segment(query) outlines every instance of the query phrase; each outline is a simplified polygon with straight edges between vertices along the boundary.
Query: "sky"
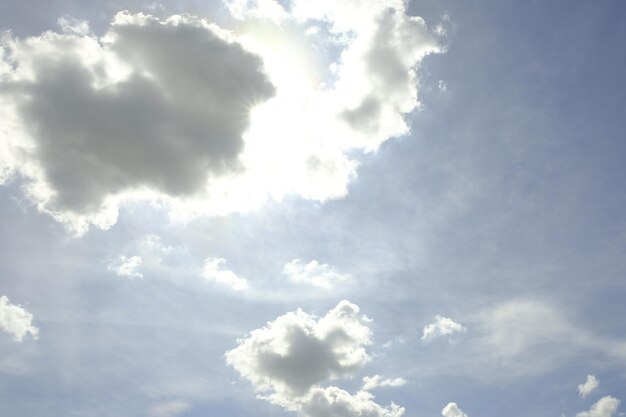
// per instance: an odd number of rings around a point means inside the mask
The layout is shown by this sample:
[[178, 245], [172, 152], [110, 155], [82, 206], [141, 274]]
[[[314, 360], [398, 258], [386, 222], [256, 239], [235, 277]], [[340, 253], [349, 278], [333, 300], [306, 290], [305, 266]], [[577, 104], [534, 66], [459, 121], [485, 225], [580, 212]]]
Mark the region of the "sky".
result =
[[31, 417], [497, 417], [613, 417], [626, 415], [626, 253], [626, 31], [623, 1], [604, 1], [314, 0], [31, 1], [3, 0], [0, 9], [0, 415]]

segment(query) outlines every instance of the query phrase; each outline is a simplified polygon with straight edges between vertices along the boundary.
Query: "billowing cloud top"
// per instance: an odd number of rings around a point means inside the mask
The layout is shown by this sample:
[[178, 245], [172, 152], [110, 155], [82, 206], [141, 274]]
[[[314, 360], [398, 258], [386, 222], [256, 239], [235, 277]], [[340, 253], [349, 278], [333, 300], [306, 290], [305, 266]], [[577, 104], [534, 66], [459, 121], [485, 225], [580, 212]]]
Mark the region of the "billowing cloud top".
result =
[[[239, 346], [226, 354], [226, 361], [252, 383], [257, 390], [267, 394], [259, 397], [306, 417], [325, 417], [332, 416], [355, 417], [401, 417], [405, 409], [394, 404], [385, 407], [376, 403], [372, 394], [364, 390], [352, 394], [336, 386], [321, 387], [322, 382], [352, 375], [371, 359], [364, 347], [370, 343], [371, 333], [367, 325], [369, 319], [359, 315], [359, 307], [344, 300], [318, 320], [301, 310], [283, 315], [260, 329], [254, 330], [244, 339], [239, 342]], [[399, 386], [405, 383], [403, 379], [381, 381], [378, 376], [373, 379], [375, 385]]]
[[226, 353], [227, 362], [252, 382], [257, 389], [264, 391], [271, 390], [299, 394], [305, 393], [314, 385], [328, 379], [334, 379], [350, 375], [370, 359], [363, 346], [370, 342], [370, 331], [361, 317], [357, 306], [343, 300], [323, 317], [317, 320], [301, 310], [283, 315], [263, 328], [254, 331], [236, 348]]
[[[144, 14], [118, 13], [103, 37], [90, 34], [87, 22], [64, 18], [59, 22], [63, 33], [49, 32], [23, 39], [4, 36], [0, 69], [0, 130], [4, 144], [0, 156], [0, 182], [19, 172], [25, 180], [28, 195], [44, 210], [79, 234], [92, 224], [105, 229], [116, 222], [118, 206], [129, 200], [156, 199], [172, 209], [172, 215], [221, 214], [255, 208], [268, 198], [279, 199], [288, 192], [319, 201], [344, 196], [358, 164], [347, 152], [375, 150], [386, 139], [409, 132], [404, 116], [418, 106], [416, 66], [425, 55], [441, 50], [421, 18], [407, 16], [403, 2], [375, 2], [345, 1], [341, 7], [330, 7], [330, 3], [294, 0], [288, 12], [275, 1], [230, 2], [234, 17], [245, 19], [267, 18], [235, 31], [227, 31], [198, 17], [175, 15], [163, 20]], [[306, 28], [316, 22], [326, 23], [327, 29], [305, 36]]]

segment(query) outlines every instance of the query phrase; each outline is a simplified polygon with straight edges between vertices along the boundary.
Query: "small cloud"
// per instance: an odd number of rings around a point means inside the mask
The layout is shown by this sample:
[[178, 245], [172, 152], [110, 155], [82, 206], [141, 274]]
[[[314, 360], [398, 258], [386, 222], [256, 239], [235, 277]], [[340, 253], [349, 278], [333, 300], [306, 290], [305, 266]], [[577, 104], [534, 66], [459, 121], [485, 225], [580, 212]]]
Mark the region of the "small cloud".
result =
[[442, 92], [446, 92], [447, 90], [447, 85], [445, 81], [443, 80], [439, 80], [438, 83], [438, 89]]
[[139, 256], [125, 257], [127, 256], [120, 256], [117, 260], [108, 265], [107, 269], [115, 273], [119, 276], [130, 278], [142, 278], [144, 275], [136, 270], [142, 265], [142, 258]]
[[462, 333], [466, 331], [465, 327], [449, 318], [438, 315], [435, 318], [433, 323], [426, 325], [423, 329], [423, 334], [421, 338], [424, 342], [429, 342], [433, 339], [445, 336], [450, 336], [457, 333]]
[[154, 405], [150, 410], [150, 416], [155, 417], [174, 417], [179, 415], [191, 409], [191, 404], [185, 401], [179, 400], [165, 402]]
[[593, 405], [589, 411], [579, 412], [581, 413], [576, 414], [576, 417], [611, 417], [615, 415], [618, 407], [620, 403], [620, 400], [611, 396], [605, 396]]
[[587, 375], [587, 378], [585, 383], [583, 384], [579, 384], [577, 388], [578, 388], [579, 396], [583, 398], [587, 396], [596, 389], [599, 385], [599, 380], [594, 376], [596, 375]]
[[227, 262], [224, 258], [207, 258], [205, 261], [202, 276], [206, 279], [221, 285], [230, 287], [233, 291], [242, 291], [248, 289], [249, 287], [247, 280], [236, 275], [233, 271], [227, 269], [223, 269], [223, 265]]
[[290, 281], [297, 283], [309, 284], [320, 288], [327, 289], [333, 288], [336, 282], [344, 281], [350, 278], [350, 274], [342, 274], [337, 272], [329, 264], [321, 264], [315, 259], [306, 264], [300, 259], [296, 258], [285, 265], [282, 272], [286, 275]]
[[458, 408], [457, 404], [453, 402], [447, 404], [441, 412], [444, 417], [469, 417], [459, 408]]
[[367, 377], [367, 376], [363, 378], [363, 383], [362, 391], [370, 391], [373, 389], [380, 387], [397, 387], [405, 385], [407, 382], [403, 377], [383, 379], [380, 375], [375, 375], [372, 377]]
[[64, 33], [69, 34], [83, 36], [87, 35], [90, 31], [89, 25], [87, 21], [73, 18], [68, 16], [65, 16], [58, 19], [57, 23], [61, 29]]
[[11, 335], [16, 342], [22, 342], [24, 337], [29, 333], [33, 339], [38, 339], [39, 329], [32, 324], [33, 316], [34, 315], [18, 305], [11, 304], [9, 300], [6, 296], [0, 296], [0, 329]]

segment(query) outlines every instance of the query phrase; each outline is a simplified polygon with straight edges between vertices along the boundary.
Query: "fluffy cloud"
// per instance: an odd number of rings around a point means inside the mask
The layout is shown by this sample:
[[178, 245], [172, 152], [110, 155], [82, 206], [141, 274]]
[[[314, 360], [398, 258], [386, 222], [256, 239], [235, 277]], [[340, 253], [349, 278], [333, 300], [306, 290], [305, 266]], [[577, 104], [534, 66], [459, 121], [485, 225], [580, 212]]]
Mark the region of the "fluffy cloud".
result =
[[423, 334], [421, 338], [423, 341], [428, 342], [436, 338], [445, 336], [449, 336], [453, 335], [457, 333], [462, 333], [466, 331], [465, 327], [449, 318], [438, 315], [434, 317], [434, 322], [427, 325], [423, 328]]
[[[164, 20], [141, 14], [118, 13], [104, 37], [91, 34], [87, 22], [64, 17], [59, 21], [63, 34], [50, 32], [24, 39], [4, 37], [0, 70], [0, 144], [0, 180], [16, 172], [26, 180], [26, 191], [42, 211], [48, 212], [77, 233], [85, 232], [91, 224], [105, 229], [116, 222], [119, 205], [132, 200], [158, 200], [176, 217], [244, 211], [257, 207], [270, 197], [278, 200], [290, 193], [319, 201], [346, 196], [350, 180], [355, 178], [359, 152], [371, 152], [387, 139], [409, 132], [405, 116], [419, 105], [417, 67], [425, 55], [442, 49], [421, 18], [407, 16], [404, 1], [361, 1], [329, 2], [294, 0], [286, 9], [274, 0], [232, 0], [227, 5], [237, 19], [266, 19], [261, 23], [239, 27], [230, 33], [200, 18], [176, 15]], [[305, 34], [306, 28], [321, 21], [323, 30], [310, 36]]]
[[337, 272], [328, 264], [320, 264], [317, 260], [313, 260], [306, 264], [300, 259], [295, 259], [284, 265], [283, 272], [291, 282], [309, 284], [320, 288], [329, 289], [333, 288], [335, 282], [345, 281], [351, 277], [347, 274], [341, 274]]
[[142, 265], [142, 258], [139, 256], [125, 257], [127, 256], [120, 256], [117, 260], [108, 265], [107, 269], [115, 273], [119, 276], [130, 278], [142, 278], [144, 274], [138, 272], [138, 268]]
[[239, 346], [226, 353], [227, 363], [234, 367], [241, 375], [251, 381], [256, 390], [264, 394], [259, 397], [306, 417], [400, 417], [405, 409], [394, 404], [384, 407], [376, 403], [372, 394], [363, 390], [353, 394], [334, 386], [321, 387], [322, 382], [354, 375], [370, 358], [365, 349], [371, 339], [371, 332], [367, 325], [369, 319], [360, 315], [358, 306], [343, 300], [324, 316], [318, 319], [300, 310], [279, 317], [262, 328], [253, 331], [245, 338], [239, 341]]
[[577, 388], [578, 390], [579, 395], [583, 398], [590, 394], [592, 392], [599, 386], [599, 382], [597, 378], [593, 375], [587, 375], [587, 378], [584, 384], [579, 384]]
[[578, 413], [575, 417], [610, 417], [614, 416], [617, 412], [618, 407], [620, 403], [620, 400], [611, 396], [605, 396], [592, 406], [590, 410]]
[[400, 377], [398, 378], [383, 379], [380, 375], [375, 375], [372, 377], [364, 377], [363, 380], [364, 383], [362, 389], [364, 391], [370, 391], [378, 387], [396, 387], [405, 385], [407, 382], [405, 379]]
[[469, 417], [459, 408], [458, 408], [457, 404], [453, 402], [446, 404], [441, 413], [444, 417]]
[[238, 156], [243, 148], [243, 134], [249, 124], [248, 111], [255, 104], [273, 96], [274, 88], [263, 73], [261, 59], [247, 51], [226, 32], [199, 18], [175, 16], [163, 21], [149, 16], [120, 13], [114, 19], [108, 33], [101, 38], [73, 33], [60, 34], [48, 32], [38, 37], [5, 40], [7, 59], [12, 69], [1, 74], [0, 103], [10, 116], [2, 119], [2, 130], [6, 132], [19, 168], [30, 180], [30, 194], [45, 209], [66, 222], [84, 220], [73, 226], [79, 228], [87, 221], [104, 227], [114, 221], [116, 200], [128, 192], [155, 193], [173, 198], [201, 193], [211, 178], [235, 173], [241, 169]]
[[325, 388], [315, 388], [304, 398], [296, 402], [301, 404], [299, 408], [300, 415], [304, 417], [401, 417], [404, 413], [404, 408], [393, 404], [387, 407], [381, 406], [373, 401], [374, 397], [370, 393], [363, 391], [357, 393], [353, 395], [342, 389], [335, 387], [329, 387]]
[[335, 379], [351, 375], [370, 359], [364, 347], [370, 343], [371, 334], [364, 318], [360, 316], [358, 307], [346, 301], [342, 301], [324, 316], [318, 320], [301, 310], [291, 312], [279, 317], [262, 328], [252, 331], [237, 347], [226, 354], [227, 361], [243, 376], [250, 380], [258, 390], [294, 394], [304, 394], [314, 385], [328, 379]]
[[33, 339], [37, 339], [39, 331], [32, 323], [33, 315], [22, 307], [18, 305], [11, 304], [9, 300], [6, 296], [0, 296], [0, 329], [11, 335], [15, 341], [22, 342], [24, 337], [29, 334]]
[[222, 268], [226, 261], [224, 258], [207, 258], [204, 263], [202, 275], [205, 279], [223, 286], [226, 286], [235, 291], [242, 291], [248, 289], [249, 287], [247, 280], [236, 275], [233, 271]]

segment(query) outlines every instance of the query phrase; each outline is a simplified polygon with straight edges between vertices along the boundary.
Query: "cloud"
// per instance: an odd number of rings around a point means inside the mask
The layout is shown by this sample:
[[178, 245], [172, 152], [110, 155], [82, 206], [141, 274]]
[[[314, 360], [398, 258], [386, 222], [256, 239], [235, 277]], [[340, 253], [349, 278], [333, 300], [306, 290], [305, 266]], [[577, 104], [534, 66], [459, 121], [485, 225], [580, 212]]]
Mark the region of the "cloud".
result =
[[[424, 56], [442, 51], [436, 36], [431, 33], [421, 18], [406, 15], [405, 1], [340, 2], [294, 0], [287, 8], [272, 0], [232, 0], [226, 5], [235, 18], [262, 20], [230, 32], [198, 17], [174, 15], [164, 20], [144, 14], [118, 13], [104, 37], [89, 33], [88, 23], [65, 16], [59, 21], [64, 33], [47, 32], [30, 38], [5, 37], [1, 47], [0, 86], [1, 135], [0, 178], [5, 181], [12, 174], [20, 174], [26, 183], [25, 190], [41, 211], [49, 213], [79, 235], [92, 225], [106, 229], [116, 222], [119, 206], [131, 201], [158, 201], [174, 218], [242, 212], [258, 207], [268, 199], [281, 200], [287, 193], [318, 201], [345, 197], [350, 181], [356, 177], [359, 153], [375, 151], [386, 140], [409, 132], [405, 116], [419, 106], [417, 68]], [[314, 37], [304, 33], [312, 25], [322, 28]]]
[[299, 414], [304, 417], [401, 417], [404, 413], [405, 409], [393, 403], [387, 407], [381, 406], [373, 401], [374, 397], [370, 393], [363, 391], [357, 393], [353, 395], [342, 389], [335, 387], [329, 387], [325, 388], [315, 388], [305, 398], [300, 401]]
[[329, 289], [333, 288], [335, 283], [349, 279], [351, 275], [345, 274], [341, 274], [337, 272], [328, 264], [320, 264], [317, 260], [313, 260], [306, 264], [300, 259], [297, 258], [285, 264], [282, 272], [286, 275], [290, 281], [297, 283], [302, 283], [312, 285], [320, 288]]
[[235, 368], [241, 375], [250, 380], [257, 389], [263, 391], [273, 390], [281, 393], [304, 394], [314, 385], [328, 379], [335, 379], [351, 375], [370, 359], [364, 346], [370, 343], [371, 333], [363, 317], [359, 316], [359, 307], [346, 301], [342, 301], [319, 320], [301, 310], [291, 312], [279, 317], [262, 328], [252, 331], [237, 347], [226, 354], [227, 363]]
[[30, 194], [46, 210], [79, 229], [89, 222], [105, 227], [116, 219], [115, 203], [127, 192], [143, 192], [175, 198], [193, 195], [204, 191], [209, 178], [235, 173], [241, 169], [238, 157], [243, 147], [242, 136], [249, 123], [248, 112], [253, 105], [272, 96], [275, 90], [262, 71], [262, 59], [246, 51], [226, 32], [202, 19], [188, 16], [173, 16], [165, 20], [141, 14], [133, 15], [124, 12], [117, 14], [104, 37], [80, 36], [75, 33], [58, 34], [47, 32], [38, 37], [5, 41], [13, 70], [3, 74], [0, 95], [2, 107], [12, 110], [10, 133], [22, 140], [10, 139], [22, 173], [31, 179]]
[[223, 265], [227, 262], [224, 258], [207, 258], [204, 263], [202, 274], [203, 277], [208, 280], [223, 286], [226, 286], [235, 291], [242, 291], [248, 289], [249, 287], [247, 280], [238, 276], [232, 271], [227, 269], [223, 269]]
[[605, 396], [593, 405], [589, 411], [579, 412], [581, 413], [576, 414], [576, 417], [611, 417], [615, 415], [621, 400], [615, 398], [611, 396]]
[[444, 417], [469, 417], [462, 410], [458, 408], [457, 404], [453, 402], [446, 404], [441, 413]]
[[578, 392], [580, 397], [584, 398], [590, 394], [592, 392], [599, 386], [599, 382], [597, 378], [593, 375], [587, 375], [587, 378], [585, 383], [583, 384], [579, 384], [577, 388], [578, 388]]
[[133, 257], [120, 256], [117, 260], [108, 265], [107, 269], [115, 273], [119, 276], [131, 278], [142, 278], [144, 275], [136, 270], [142, 265], [142, 260], [141, 256], [131, 256]]
[[364, 390], [352, 394], [335, 386], [321, 387], [322, 382], [353, 376], [370, 358], [364, 347], [371, 343], [371, 331], [366, 325], [371, 321], [360, 314], [358, 306], [344, 300], [322, 317], [318, 319], [300, 310], [283, 315], [259, 329], [253, 331], [239, 342], [236, 348], [226, 353], [226, 361], [244, 377], [249, 380], [257, 391], [262, 393], [259, 397], [304, 417], [400, 417], [405, 409], [394, 404], [385, 407], [376, 403], [372, 394]]
[[375, 375], [372, 377], [364, 377], [363, 380], [364, 383], [362, 387], [362, 391], [370, 391], [376, 388], [381, 387], [397, 387], [405, 385], [408, 382], [403, 378], [399, 377], [399, 378], [384, 379], [379, 375]]
[[11, 335], [16, 342], [22, 342], [24, 337], [29, 334], [34, 339], [38, 338], [39, 329], [32, 324], [33, 316], [34, 315], [18, 305], [11, 304], [9, 300], [6, 296], [0, 296], [0, 329]]
[[154, 405], [150, 410], [150, 415], [154, 417], [174, 417], [183, 413], [191, 409], [191, 404], [186, 401], [180, 400], [175, 400], [173, 401], [165, 402]]
[[589, 330], [570, 320], [558, 306], [544, 300], [530, 299], [514, 299], [484, 310], [478, 314], [467, 319], [472, 323], [472, 336], [465, 341], [465, 355], [458, 360], [468, 359], [466, 363], [458, 363], [457, 368], [463, 368], [474, 376], [481, 375], [488, 378], [497, 378], [544, 373], [563, 365], [568, 360], [590, 354], [599, 355], [615, 363], [623, 363], [626, 358], [626, 344], [623, 340], [607, 337]]
[[436, 315], [433, 323], [426, 325], [423, 329], [423, 333], [421, 340], [428, 342], [436, 338], [453, 335], [457, 333], [462, 333], [466, 331], [465, 327], [449, 318], [438, 315]]

